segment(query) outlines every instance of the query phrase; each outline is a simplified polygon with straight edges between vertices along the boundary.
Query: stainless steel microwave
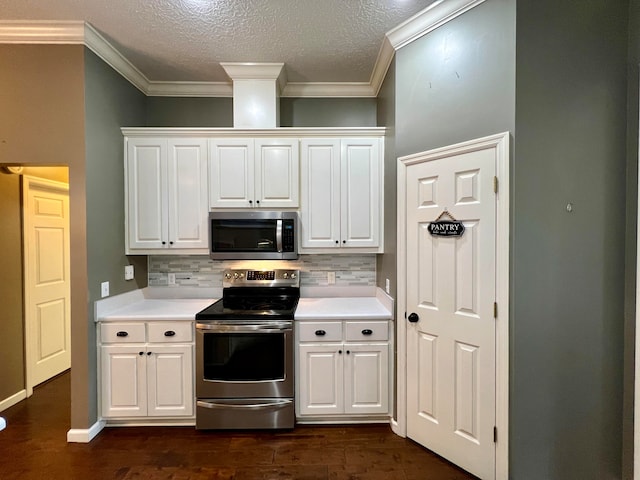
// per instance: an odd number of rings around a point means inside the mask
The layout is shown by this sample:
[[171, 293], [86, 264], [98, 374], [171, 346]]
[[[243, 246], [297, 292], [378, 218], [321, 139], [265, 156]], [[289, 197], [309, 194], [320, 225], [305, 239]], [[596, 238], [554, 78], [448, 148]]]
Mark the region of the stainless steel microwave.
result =
[[298, 259], [297, 246], [297, 212], [267, 211], [254, 210], [254, 211], [220, 212], [209, 212], [209, 235], [210, 257], [214, 259], [249, 259], [253, 260]]

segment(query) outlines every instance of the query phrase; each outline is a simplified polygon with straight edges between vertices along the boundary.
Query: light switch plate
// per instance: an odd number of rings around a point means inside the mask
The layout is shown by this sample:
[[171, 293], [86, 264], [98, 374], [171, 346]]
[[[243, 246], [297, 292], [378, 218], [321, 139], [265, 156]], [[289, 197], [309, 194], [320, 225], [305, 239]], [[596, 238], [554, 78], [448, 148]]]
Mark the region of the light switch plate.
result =
[[109, 295], [109, 282], [107, 281], [101, 283], [101, 296], [102, 298], [110, 296]]
[[327, 282], [330, 286], [331, 285], [335, 284], [336, 278], [335, 272], [327, 272]]
[[175, 285], [176, 281], [175, 273], [168, 273], [168, 285]]

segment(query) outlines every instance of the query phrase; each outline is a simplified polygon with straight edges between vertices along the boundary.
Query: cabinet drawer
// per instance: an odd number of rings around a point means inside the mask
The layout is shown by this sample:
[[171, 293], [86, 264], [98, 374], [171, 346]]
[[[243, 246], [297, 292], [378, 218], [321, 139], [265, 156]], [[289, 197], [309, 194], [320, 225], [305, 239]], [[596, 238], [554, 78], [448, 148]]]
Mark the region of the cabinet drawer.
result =
[[102, 343], [145, 343], [145, 327], [144, 323], [128, 323], [102, 323], [100, 327], [101, 339]]
[[388, 340], [388, 322], [384, 321], [378, 322], [345, 322], [346, 334], [346, 341], [384, 341]]
[[156, 343], [176, 343], [193, 342], [193, 324], [190, 322], [156, 322], [154, 323], [148, 323], [148, 341]]
[[334, 322], [300, 322], [296, 325], [300, 333], [299, 340], [303, 342], [308, 341], [318, 342], [341, 341], [342, 339], [342, 323], [338, 321]]

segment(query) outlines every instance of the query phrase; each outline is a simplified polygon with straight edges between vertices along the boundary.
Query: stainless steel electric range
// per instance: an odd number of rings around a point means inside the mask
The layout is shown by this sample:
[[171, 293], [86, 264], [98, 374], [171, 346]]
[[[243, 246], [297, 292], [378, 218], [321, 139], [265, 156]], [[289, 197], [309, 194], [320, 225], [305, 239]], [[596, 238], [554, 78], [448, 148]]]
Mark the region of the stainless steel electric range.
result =
[[279, 269], [275, 270], [225, 270], [223, 280], [223, 298], [196, 314], [196, 429], [270, 429], [293, 428], [295, 420], [294, 395], [294, 349], [293, 318], [299, 298], [299, 271]]

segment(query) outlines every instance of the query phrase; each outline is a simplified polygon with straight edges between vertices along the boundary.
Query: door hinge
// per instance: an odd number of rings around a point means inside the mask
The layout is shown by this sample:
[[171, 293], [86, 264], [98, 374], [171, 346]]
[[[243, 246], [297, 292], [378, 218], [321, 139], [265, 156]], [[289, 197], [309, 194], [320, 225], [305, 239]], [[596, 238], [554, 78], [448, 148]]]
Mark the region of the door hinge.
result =
[[497, 427], [494, 426], [493, 431], [493, 439], [494, 443], [497, 443]]
[[499, 177], [495, 176], [493, 178], [493, 185], [494, 193], [496, 193], [497, 195], [498, 191], [499, 183], [498, 178]]
[[494, 302], [493, 309], [493, 313], [494, 319], [497, 319], [498, 313], [498, 307], [497, 302]]

